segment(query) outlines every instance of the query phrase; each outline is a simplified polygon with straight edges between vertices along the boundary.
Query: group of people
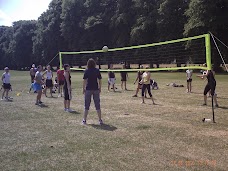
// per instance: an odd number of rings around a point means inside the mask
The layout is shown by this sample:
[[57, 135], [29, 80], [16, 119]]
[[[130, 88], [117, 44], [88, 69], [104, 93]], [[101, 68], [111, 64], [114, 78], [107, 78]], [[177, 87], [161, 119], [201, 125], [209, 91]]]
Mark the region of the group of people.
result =
[[[85, 108], [84, 111], [84, 116], [82, 122], [82, 124], [86, 124], [87, 117], [91, 102], [92, 95], [93, 97], [99, 120], [99, 124], [103, 124], [103, 122], [101, 116], [100, 102], [101, 82], [102, 77], [101, 76], [99, 69], [96, 68], [96, 63], [93, 59], [89, 59], [87, 63], [87, 68], [84, 74], [83, 79], [84, 79], [83, 86], [83, 92], [85, 100], [84, 103]], [[33, 65], [30, 71], [30, 73], [32, 84], [33, 89], [37, 94], [36, 101], [35, 105], [40, 105], [44, 102], [41, 101], [42, 91], [42, 85], [46, 85], [43, 91], [46, 96], [46, 91], [49, 87], [50, 89], [50, 93], [52, 97], [52, 90], [53, 84], [52, 80], [53, 76], [50, 65], [47, 66], [47, 70], [45, 70], [42, 74], [42, 66], [40, 65], [36, 68], [35, 69], [35, 65]], [[70, 69], [70, 65], [68, 64], [64, 64], [63, 68], [65, 69], [63, 70], [58, 69], [57, 72], [57, 81], [59, 92], [59, 97], [64, 96], [64, 111], [69, 112], [74, 112], [70, 107], [70, 105], [72, 97], [71, 78]], [[44, 83], [44, 79], [45, 77], [45, 81]]]
[[[90, 107], [92, 95], [94, 101], [95, 107], [98, 115], [99, 123], [104, 124], [101, 117], [100, 96], [102, 84], [101, 80], [102, 77], [99, 69], [96, 68], [96, 62], [92, 59], [87, 60], [87, 68], [84, 73], [83, 80], [84, 108], [84, 116], [81, 124], [86, 124], [88, 112]], [[41, 101], [42, 93], [42, 85], [45, 85], [43, 92], [47, 96], [46, 92], [49, 87], [50, 93], [52, 97], [53, 77], [53, 73], [49, 64], [46, 69], [43, 73], [43, 68], [40, 64], [37, 69], [33, 63], [30, 73], [33, 91], [37, 93], [35, 105], [40, 105], [44, 102]], [[58, 69], [57, 74], [57, 83], [58, 87], [59, 97], [64, 96], [64, 111], [73, 112], [73, 111], [70, 107], [70, 103], [72, 98], [71, 77], [69, 64], [64, 64], [64, 70]], [[133, 97], [137, 97], [137, 96], [141, 88], [142, 103], [145, 103], [145, 97], [146, 89], [151, 99], [153, 104], [155, 104], [151, 91], [151, 73], [148, 71], [149, 67], [147, 66], [144, 71], [143, 66], [140, 66], [140, 71], [138, 71], [136, 79], [134, 83], [138, 82], [136, 93]], [[204, 94], [204, 104], [202, 105], [207, 105], [207, 94], [209, 90], [214, 99], [216, 107], [218, 107], [215, 90], [216, 86], [216, 82], [214, 72], [215, 71], [209, 70], [203, 74], [197, 76], [203, 79], [206, 77], [208, 82], [205, 87]], [[10, 82], [10, 77], [9, 68], [5, 67], [4, 71], [5, 71], [2, 75], [2, 88], [4, 89], [2, 95], [2, 100], [6, 99], [7, 101], [9, 98], [9, 90], [12, 89]], [[115, 74], [111, 69], [108, 73], [108, 91], [110, 91], [110, 86], [112, 86], [114, 92], [116, 88], [115, 85]], [[192, 73], [191, 69], [186, 71], [187, 83], [187, 93], [192, 91], [191, 85], [192, 79]], [[128, 76], [127, 72], [123, 71], [120, 73], [121, 77], [121, 85], [123, 90], [123, 84], [126, 91], [126, 83]], [[110, 64], [110, 69], [114, 68]], [[122, 67], [125, 69], [125, 66]]]

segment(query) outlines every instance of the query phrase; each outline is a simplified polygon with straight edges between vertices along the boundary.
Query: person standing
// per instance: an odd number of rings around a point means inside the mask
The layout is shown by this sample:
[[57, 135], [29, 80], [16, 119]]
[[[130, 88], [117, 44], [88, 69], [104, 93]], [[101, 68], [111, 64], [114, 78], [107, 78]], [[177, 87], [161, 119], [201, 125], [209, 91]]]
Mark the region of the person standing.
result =
[[187, 93], [191, 93], [192, 89], [192, 73], [193, 71], [188, 69], [187, 71], [186, 69], [187, 86]]
[[[111, 85], [113, 90], [115, 93], [115, 79], [116, 81], [115, 77], [115, 73], [113, 71], [109, 71], [108, 74], [108, 91], [110, 91], [110, 87]], [[111, 64], [110, 63], [110, 68], [108, 69], [113, 69], [113, 65]]]
[[[121, 87], [123, 91], [123, 84], [126, 91], [127, 89], [126, 84], [128, 77], [128, 73], [126, 71], [122, 71], [120, 72], [121, 80]], [[127, 66], [123, 65], [123, 69], [126, 69], [126, 67]]]
[[[145, 98], [144, 94], [146, 89], [147, 89], [149, 95], [154, 105], [155, 103], [153, 99], [153, 97], [151, 91], [150, 83], [151, 75], [149, 71], [145, 71], [142, 76], [141, 84], [143, 85], [142, 88], [142, 103], [145, 103], [144, 98], [145, 100]], [[146, 67], [146, 69], [149, 69], [149, 67]]]
[[52, 81], [53, 76], [53, 72], [51, 70], [51, 66], [49, 65], [48, 64], [47, 69], [43, 74], [43, 77], [46, 73], [46, 82], [44, 92], [45, 96], [47, 97], [47, 96], [46, 92], [49, 87], [51, 96], [52, 97], [53, 97], [52, 93], [53, 83], [53, 79]]
[[[30, 93], [32, 89], [34, 81], [35, 75], [37, 71], [37, 67], [36, 69], [35, 64], [32, 64], [32, 66], [30, 70], [31, 84], [31, 86], [28, 93]], [[35, 91], [34, 93], [36, 93]]]
[[205, 85], [204, 94], [204, 104], [202, 105], [207, 105], [207, 94], [210, 90], [211, 92], [211, 94], [215, 103], [215, 106], [218, 107], [219, 107], [217, 100], [217, 94], [215, 92], [216, 87], [215, 72], [211, 70], [207, 70], [206, 74], [201, 75], [197, 75], [197, 77], [199, 77], [203, 79], [206, 77], [208, 82], [206, 86]]
[[41, 99], [42, 93], [42, 83], [43, 85], [42, 77], [42, 73], [41, 75], [42, 70], [42, 66], [40, 64], [37, 68], [37, 71], [35, 75], [33, 86], [34, 91], [38, 92], [37, 93], [36, 101], [35, 105], [41, 105], [42, 103]]
[[11, 89], [10, 78], [9, 68], [7, 67], [5, 67], [4, 70], [5, 71], [2, 75], [3, 89], [4, 89], [3, 91], [1, 100], [2, 100], [6, 99], [8, 102], [9, 98], [8, 94], [10, 89]]
[[70, 104], [72, 97], [71, 81], [70, 68], [69, 64], [64, 64], [64, 87], [63, 85], [64, 93], [64, 111], [68, 112], [72, 112], [74, 111], [70, 108]]
[[57, 72], [57, 77], [58, 91], [58, 97], [62, 97], [63, 93], [64, 78], [64, 70], [58, 69]]
[[[141, 81], [142, 79], [143, 71], [139, 71], [138, 70], [136, 79], [134, 83], [134, 84], [138, 81], [137, 89], [136, 90], [136, 94], [132, 97], [137, 97], [139, 91], [142, 87]], [[143, 65], [142, 66], [141, 64], [140, 69], [143, 69]]]
[[93, 59], [89, 59], [87, 63], [87, 68], [84, 74], [83, 79], [83, 92], [85, 99], [85, 106], [84, 115], [83, 119], [82, 124], [86, 124], [87, 117], [91, 102], [92, 95], [93, 97], [93, 98], [96, 110], [98, 115], [99, 123], [101, 126], [103, 123], [101, 116], [100, 99], [101, 87], [102, 83], [101, 82], [102, 77], [101, 76], [99, 69], [96, 68], [96, 63]]

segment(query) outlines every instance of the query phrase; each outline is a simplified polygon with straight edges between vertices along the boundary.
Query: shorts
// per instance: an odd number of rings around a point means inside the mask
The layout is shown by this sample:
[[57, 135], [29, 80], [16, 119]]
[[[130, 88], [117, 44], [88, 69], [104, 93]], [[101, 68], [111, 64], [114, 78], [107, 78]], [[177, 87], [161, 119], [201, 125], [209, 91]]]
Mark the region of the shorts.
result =
[[60, 86], [64, 85], [64, 81], [60, 80], [59, 83]]
[[37, 92], [37, 91], [41, 91], [42, 89], [42, 88], [41, 84], [37, 83], [33, 83], [33, 90]]
[[9, 83], [3, 83], [3, 88], [6, 90], [10, 90], [11, 88], [11, 84]]
[[68, 88], [65, 86], [64, 87], [64, 100], [71, 100], [71, 97], [70, 97]]
[[138, 88], [141, 89], [142, 89], [142, 86], [144, 86], [140, 83], [138, 83]]
[[46, 88], [52, 88], [53, 87], [53, 83], [52, 80], [46, 80]]
[[122, 79], [121, 77], [121, 81], [127, 81], [126, 77], [123, 77]]
[[192, 82], [192, 79], [190, 78], [186, 80], [188, 81], [186, 82]]
[[34, 76], [31, 76], [31, 83], [33, 83], [35, 78], [35, 74]]
[[115, 78], [109, 78], [108, 81], [109, 85], [114, 85], [115, 83]]
[[85, 93], [85, 110], [89, 110], [91, 102], [91, 99], [93, 95], [93, 99], [95, 106], [96, 110], [100, 110], [100, 91], [98, 90], [86, 90]]
[[211, 94], [212, 96], [216, 95], [215, 92], [216, 86], [216, 82], [210, 85], [209, 82], [205, 87], [204, 91], [204, 95], [206, 95], [211, 89]]

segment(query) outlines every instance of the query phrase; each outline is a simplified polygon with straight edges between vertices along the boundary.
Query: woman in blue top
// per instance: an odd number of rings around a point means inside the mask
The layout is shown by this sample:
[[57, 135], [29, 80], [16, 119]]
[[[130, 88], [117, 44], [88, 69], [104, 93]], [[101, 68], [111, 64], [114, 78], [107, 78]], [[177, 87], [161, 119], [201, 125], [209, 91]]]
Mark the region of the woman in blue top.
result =
[[102, 78], [99, 69], [96, 68], [96, 63], [93, 59], [89, 59], [87, 63], [87, 68], [85, 71], [83, 79], [84, 79], [83, 86], [83, 93], [85, 96], [85, 106], [84, 117], [82, 123], [82, 124], [86, 124], [86, 121], [87, 117], [91, 102], [91, 97], [93, 96], [94, 103], [96, 108], [100, 124], [103, 124], [103, 122], [101, 118], [100, 99], [101, 87], [101, 80]]

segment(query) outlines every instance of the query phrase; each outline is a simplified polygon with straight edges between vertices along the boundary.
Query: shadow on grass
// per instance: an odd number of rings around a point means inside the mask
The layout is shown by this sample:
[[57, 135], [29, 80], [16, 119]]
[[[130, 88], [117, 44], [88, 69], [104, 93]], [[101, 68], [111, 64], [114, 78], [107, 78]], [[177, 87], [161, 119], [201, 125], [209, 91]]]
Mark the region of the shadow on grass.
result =
[[39, 107], [44, 108], [49, 108], [49, 106], [44, 104], [40, 104]]
[[228, 107], [222, 106], [217, 107], [220, 109], [228, 109]]
[[117, 127], [111, 125], [105, 124], [99, 125], [93, 124], [89, 124], [87, 125], [91, 126], [96, 129], [109, 131], [113, 131], [117, 129]]
[[71, 114], [82, 114], [76, 111], [68, 112]]

